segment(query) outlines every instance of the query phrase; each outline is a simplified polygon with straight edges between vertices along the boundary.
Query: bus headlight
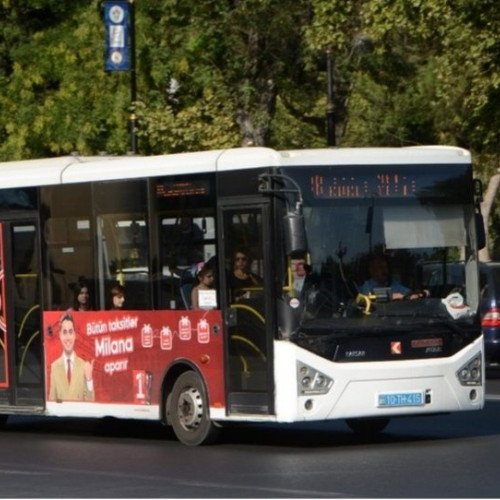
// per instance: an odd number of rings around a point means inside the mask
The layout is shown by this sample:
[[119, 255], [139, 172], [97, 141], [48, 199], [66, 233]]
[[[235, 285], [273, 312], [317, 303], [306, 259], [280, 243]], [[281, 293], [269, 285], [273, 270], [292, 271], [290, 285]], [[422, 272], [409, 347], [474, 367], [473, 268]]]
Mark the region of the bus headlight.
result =
[[332, 379], [319, 371], [301, 362], [297, 362], [297, 383], [299, 395], [312, 395], [316, 394], [319, 395], [328, 393], [334, 382]]
[[461, 384], [465, 386], [473, 386], [482, 385], [482, 365], [481, 356], [479, 353], [466, 364], [459, 369], [456, 374]]

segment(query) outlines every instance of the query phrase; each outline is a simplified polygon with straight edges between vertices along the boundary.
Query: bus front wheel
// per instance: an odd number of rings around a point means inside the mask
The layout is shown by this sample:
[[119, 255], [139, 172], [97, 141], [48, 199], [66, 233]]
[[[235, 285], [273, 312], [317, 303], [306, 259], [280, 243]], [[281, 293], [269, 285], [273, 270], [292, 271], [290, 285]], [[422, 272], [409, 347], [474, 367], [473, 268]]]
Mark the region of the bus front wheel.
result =
[[215, 441], [217, 437], [219, 429], [215, 427], [209, 416], [208, 400], [205, 387], [199, 375], [193, 371], [187, 371], [180, 375], [174, 385], [170, 396], [168, 399], [168, 408], [169, 420], [176, 436], [183, 443], [190, 446], [195, 446], [205, 444], [209, 444]]
[[345, 419], [348, 426], [354, 433], [363, 437], [370, 437], [375, 436], [380, 433], [384, 431], [390, 421], [390, 418], [382, 417], [376, 417], [372, 418], [365, 418]]

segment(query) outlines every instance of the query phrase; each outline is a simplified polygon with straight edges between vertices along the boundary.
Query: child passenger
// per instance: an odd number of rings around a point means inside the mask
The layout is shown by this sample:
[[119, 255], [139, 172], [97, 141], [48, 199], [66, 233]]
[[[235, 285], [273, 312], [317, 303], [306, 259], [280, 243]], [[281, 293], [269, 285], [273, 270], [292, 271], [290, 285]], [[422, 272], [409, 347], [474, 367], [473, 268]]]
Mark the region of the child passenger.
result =
[[215, 274], [213, 269], [205, 264], [197, 274], [198, 284], [194, 286], [191, 292], [191, 308], [194, 310], [200, 309], [199, 300], [199, 290], [208, 290], [213, 289], [214, 285]]

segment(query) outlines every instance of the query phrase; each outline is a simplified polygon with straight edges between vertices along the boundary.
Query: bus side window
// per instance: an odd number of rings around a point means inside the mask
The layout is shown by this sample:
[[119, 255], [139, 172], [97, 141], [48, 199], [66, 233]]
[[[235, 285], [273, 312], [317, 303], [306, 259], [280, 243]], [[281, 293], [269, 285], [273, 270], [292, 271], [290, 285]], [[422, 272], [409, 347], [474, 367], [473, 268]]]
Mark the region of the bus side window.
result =
[[211, 209], [206, 209], [189, 217], [184, 213], [182, 217], [166, 216], [160, 218], [160, 259], [161, 265], [160, 306], [164, 308], [179, 309], [188, 309], [190, 305], [190, 295], [192, 286], [196, 284], [196, 274], [193, 270], [197, 266], [214, 258], [216, 252], [215, 237], [215, 218]]
[[152, 284], [150, 264], [148, 211], [147, 204], [147, 183], [141, 180], [130, 180], [95, 183], [93, 187], [94, 211], [96, 213], [98, 290], [98, 301], [100, 309], [107, 309], [111, 307], [110, 289], [117, 283], [125, 287], [126, 291], [125, 309], [148, 309], [152, 307]]
[[[190, 267], [209, 260], [216, 255], [216, 194], [214, 173], [195, 174], [162, 176], [152, 180], [150, 195], [152, 201], [153, 219], [157, 221], [154, 233], [154, 239], [157, 245], [152, 251], [155, 267], [155, 296], [157, 300], [155, 306], [161, 309], [184, 309], [189, 306], [188, 291], [190, 278], [187, 271]], [[181, 293], [182, 284], [185, 298]]]
[[[41, 189], [42, 216], [43, 264], [47, 278], [44, 283], [45, 291], [45, 307], [52, 310], [65, 309], [72, 305], [73, 299], [70, 284], [77, 282], [79, 277], [83, 275], [87, 277], [90, 284], [93, 284], [94, 264], [93, 232], [94, 230], [91, 217], [91, 199], [90, 186], [86, 184], [76, 184], [60, 186], [46, 187]], [[96, 307], [92, 302], [91, 307]]]
[[145, 214], [129, 213], [123, 214], [108, 214], [97, 217], [99, 260], [99, 267], [101, 291], [105, 300], [99, 300], [107, 310], [111, 307], [109, 292], [112, 286], [118, 283], [124, 286], [128, 292], [124, 309], [146, 309], [150, 307], [150, 281], [147, 222], [146, 224]]

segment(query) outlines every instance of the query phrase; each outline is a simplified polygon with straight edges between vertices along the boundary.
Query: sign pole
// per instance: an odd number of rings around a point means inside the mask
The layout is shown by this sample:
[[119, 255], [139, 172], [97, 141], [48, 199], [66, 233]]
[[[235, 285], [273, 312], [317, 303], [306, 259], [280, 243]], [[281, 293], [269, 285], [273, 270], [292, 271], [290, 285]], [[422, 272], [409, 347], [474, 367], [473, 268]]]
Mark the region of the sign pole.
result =
[[131, 152], [134, 156], [138, 152], [137, 137], [137, 117], [135, 113], [135, 108], [137, 97], [136, 66], [136, 55], [135, 32], [135, 7], [134, 0], [129, 0], [130, 8], [130, 58], [131, 62], [130, 71], [131, 106], [131, 111], [129, 119], [130, 121], [130, 126]]
[[130, 132], [130, 153], [136, 155], [138, 150], [137, 141], [137, 117], [135, 113], [135, 108], [137, 99], [136, 76], [135, 20], [135, 9], [134, 0], [107, 0], [103, 2], [103, 10], [106, 36], [105, 37], [105, 50], [106, 54], [105, 63], [105, 70], [110, 72], [123, 71], [128, 71], [130, 74], [130, 87], [131, 99], [129, 120]]
[[331, 147], [336, 146], [335, 115], [334, 102], [334, 98], [333, 65], [331, 54], [332, 50], [328, 48], [326, 53], [327, 57], [327, 111], [326, 115], [327, 121], [327, 146]]

